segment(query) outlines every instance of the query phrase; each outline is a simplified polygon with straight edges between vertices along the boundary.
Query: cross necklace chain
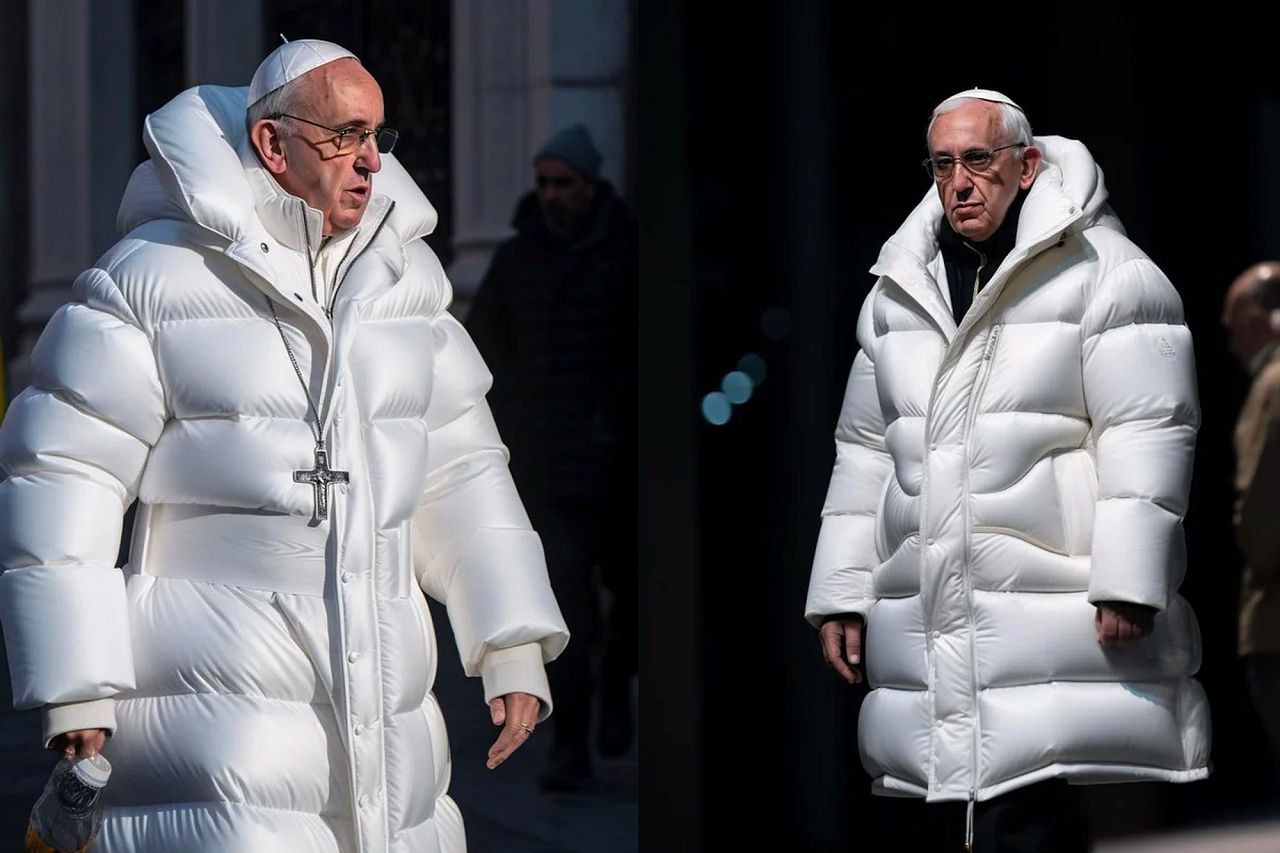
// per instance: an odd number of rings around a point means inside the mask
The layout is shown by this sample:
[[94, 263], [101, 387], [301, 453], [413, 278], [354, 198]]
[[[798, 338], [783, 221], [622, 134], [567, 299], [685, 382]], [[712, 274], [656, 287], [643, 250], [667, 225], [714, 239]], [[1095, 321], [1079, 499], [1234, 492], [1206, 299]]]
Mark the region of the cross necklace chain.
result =
[[[274, 303], [268, 295], [267, 301], [272, 317], [308, 403], [309, 410], [316, 423], [312, 429], [316, 442], [314, 451], [315, 461], [313, 468], [293, 471], [294, 483], [312, 484], [314, 496], [313, 521], [326, 520], [329, 515], [329, 491], [331, 484], [349, 484], [349, 472], [330, 469], [323, 435], [324, 425], [296, 357], [282, 326]], [[300, 205], [302, 235], [313, 298], [320, 302], [315, 279], [315, 266], [317, 259], [312, 256], [310, 235], [306, 219], [306, 203], [299, 199]], [[341, 285], [339, 272], [351, 253], [354, 243], [350, 243], [334, 272], [334, 283], [327, 305], [321, 304], [326, 316], [332, 321], [337, 292]], [[366, 245], [375, 239], [396, 206], [393, 200]]]
[[308, 483], [312, 485], [314, 496], [313, 520], [326, 520], [329, 515], [329, 489], [334, 483], [349, 484], [349, 472], [330, 469], [323, 434], [323, 423], [293, 350], [286, 336], [274, 304], [268, 296], [267, 300], [272, 317], [306, 397], [310, 412], [316, 422], [314, 426], [309, 422], [316, 440], [314, 465], [312, 469], [294, 470], [293, 477], [294, 483]]

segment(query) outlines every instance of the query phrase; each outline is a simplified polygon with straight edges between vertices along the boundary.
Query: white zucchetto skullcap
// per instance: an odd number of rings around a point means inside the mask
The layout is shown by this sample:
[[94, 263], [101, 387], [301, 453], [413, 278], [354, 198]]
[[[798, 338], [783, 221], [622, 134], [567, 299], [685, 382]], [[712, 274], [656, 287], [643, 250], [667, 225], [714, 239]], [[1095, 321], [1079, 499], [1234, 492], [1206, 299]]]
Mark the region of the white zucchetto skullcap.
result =
[[248, 103], [252, 105], [265, 96], [303, 75], [321, 66], [340, 59], [348, 58], [359, 59], [348, 50], [331, 42], [313, 39], [303, 39], [288, 42], [275, 49], [257, 68], [249, 87]]
[[998, 103], [1006, 104], [1013, 107], [1021, 112], [1026, 112], [1010, 98], [1002, 93], [993, 90], [983, 89], [977, 87], [959, 92], [945, 99], [942, 103], [961, 98], [969, 98]]

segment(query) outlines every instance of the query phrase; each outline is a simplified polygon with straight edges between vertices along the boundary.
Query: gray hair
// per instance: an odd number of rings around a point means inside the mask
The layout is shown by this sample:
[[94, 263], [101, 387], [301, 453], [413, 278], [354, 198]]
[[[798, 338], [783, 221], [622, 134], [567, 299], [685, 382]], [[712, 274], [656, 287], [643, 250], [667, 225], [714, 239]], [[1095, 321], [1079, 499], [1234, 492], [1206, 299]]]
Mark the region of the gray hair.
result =
[[[999, 107], [1001, 118], [1001, 128], [1006, 140], [1005, 144], [1019, 144], [1030, 147], [1033, 143], [1033, 138], [1031, 126], [1025, 114], [1019, 109], [1009, 104], [987, 101]], [[926, 134], [926, 147], [934, 124], [940, 116], [958, 109], [968, 103], [982, 99], [964, 96], [957, 96], [944, 101], [935, 108], [931, 116]], [[1021, 159], [1025, 148], [1021, 148], [1014, 152], [1017, 159]]]
[[295, 112], [302, 99], [302, 88], [299, 84], [305, 74], [266, 94], [246, 109], [246, 130], [251, 131], [254, 124], [261, 120], [282, 114]]

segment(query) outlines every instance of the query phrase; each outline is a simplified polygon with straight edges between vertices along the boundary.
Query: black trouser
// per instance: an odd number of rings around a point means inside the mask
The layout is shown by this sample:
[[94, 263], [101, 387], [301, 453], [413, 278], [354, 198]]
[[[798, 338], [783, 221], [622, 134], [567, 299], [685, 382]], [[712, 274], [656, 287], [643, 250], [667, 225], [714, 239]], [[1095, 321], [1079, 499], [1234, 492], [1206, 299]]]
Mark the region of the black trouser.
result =
[[633, 489], [629, 495], [621, 495], [616, 506], [604, 521], [605, 540], [602, 546], [602, 583], [609, 590], [612, 599], [605, 630], [601, 677], [603, 697], [606, 703], [603, 712], [607, 722], [609, 700], [629, 702], [629, 689], [632, 677], [638, 673], [638, 545], [637, 508]]
[[591, 571], [599, 558], [599, 528], [594, 522], [592, 508], [577, 504], [557, 504], [528, 506], [532, 522], [542, 541], [552, 588], [571, 637], [565, 651], [546, 668], [555, 709], [551, 719], [556, 747], [577, 750], [586, 755], [589, 729], [592, 687], [592, 651], [599, 628], [599, 607]]
[[[975, 803], [973, 853], [1087, 853], [1091, 848], [1089, 831], [1077, 789], [1060, 780], [1051, 780], [1015, 790], [987, 801]], [[876, 825], [875, 829], [882, 841], [892, 840], [895, 849], [903, 852], [958, 853], [964, 848], [966, 801], [926, 804], [918, 800], [889, 799], [879, 808], [887, 825]]]
[[1273, 803], [1280, 794], [1280, 654], [1255, 654], [1246, 657], [1246, 677], [1252, 702], [1266, 733], [1271, 764], [1270, 780], [1272, 788], [1271, 794]]
[[[601, 654], [601, 678], [605, 692], [625, 696], [638, 662], [636, 521], [624, 496], [620, 499], [604, 499], [594, 502], [527, 502], [530, 518], [543, 543], [551, 585], [572, 638], [563, 653], [546, 668], [555, 709], [551, 719], [556, 747], [586, 754], [593, 696], [593, 659]], [[600, 565], [600, 580], [612, 595], [609, 623], [602, 627], [598, 590], [592, 569]]]
[[1090, 848], [1088, 828], [1077, 790], [1060, 780], [1053, 780], [1018, 789], [975, 806], [973, 853], [1086, 853]]

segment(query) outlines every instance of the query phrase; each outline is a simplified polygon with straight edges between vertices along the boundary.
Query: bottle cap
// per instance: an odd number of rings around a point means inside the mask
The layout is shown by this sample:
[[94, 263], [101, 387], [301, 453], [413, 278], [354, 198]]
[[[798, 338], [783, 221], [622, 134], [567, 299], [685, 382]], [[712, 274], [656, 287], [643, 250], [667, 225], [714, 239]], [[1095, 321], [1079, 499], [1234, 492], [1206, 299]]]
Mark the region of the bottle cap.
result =
[[86, 785], [95, 788], [101, 788], [105, 786], [111, 774], [111, 765], [103, 755], [97, 754], [80, 760], [71, 767], [71, 772]]

